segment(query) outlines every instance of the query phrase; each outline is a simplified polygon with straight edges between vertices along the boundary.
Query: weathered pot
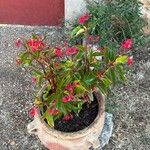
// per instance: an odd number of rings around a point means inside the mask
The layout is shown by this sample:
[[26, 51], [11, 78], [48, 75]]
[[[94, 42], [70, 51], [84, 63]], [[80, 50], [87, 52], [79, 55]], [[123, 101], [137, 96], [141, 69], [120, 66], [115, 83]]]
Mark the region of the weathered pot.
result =
[[32, 122], [28, 124], [27, 129], [30, 134], [34, 134], [38, 136], [42, 143], [43, 144], [50, 150], [89, 150], [90, 147], [97, 148], [100, 146], [100, 142], [99, 142], [98, 138], [100, 135], [103, 128], [105, 118], [105, 114], [104, 97], [98, 92], [93, 93], [95, 94], [98, 100], [99, 104], [99, 110], [98, 114], [96, 118], [92, 124], [86, 128], [77, 132], [68, 133], [55, 130], [55, 129], [49, 127], [45, 122], [40, 119], [41, 117], [40, 113], [37, 114]]

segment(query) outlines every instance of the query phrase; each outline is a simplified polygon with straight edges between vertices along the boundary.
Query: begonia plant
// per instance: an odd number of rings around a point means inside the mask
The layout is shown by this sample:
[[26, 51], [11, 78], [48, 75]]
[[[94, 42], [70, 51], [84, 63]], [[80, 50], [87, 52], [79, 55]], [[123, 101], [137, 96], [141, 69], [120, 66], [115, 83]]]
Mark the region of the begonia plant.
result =
[[128, 56], [128, 53], [131, 48], [133, 43], [131, 39], [126, 39], [120, 43], [120, 47], [116, 48], [112, 47], [99, 47], [95, 49], [91, 46], [88, 45], [89, 39], [92, 44], [98, 42], [100, 39], [100, 35], [95, 37], [89, 37], [88, 33], [88, 29], [89, 25], [86, 26], [86, 22], [89, 18], [90, 14], [85, 14], [79, 18], [79, 25], [78, 29], [73, 29], [71, 37], [76, 36], [83, 34], [83, 44], [78, 44], [72, 45], [65, 42], [63, 46], [55, 47], [50, 47], [45, 43], [44, 38], [38, 35], [32, 35], [31, 39], [23, 40], [16, 40], [16, 46], [21, 46], [24, 51], [18, 55], [18, 57], [16, 61], [18, 65], [29, 67], [32, 71], [32, 75], [31, 80], [35, 83], [37, 88], [40, 89], [43, 84], [47, 85], [40, 99], [35, 93], [35, 97], [34, 106], [30, 112], [30, 116], [34, 117], [39, 110], [43, 120], [46, 120], [49, 125], [53, 128], [55, 120], [62, 117], [66, 121], [73, 118], [72, 113], [79, 114], [82, 108], [83, 104], [92, 102], [93, 96], [93, 91], [98, 90], [103, 94], [107, 94], [108, 89], [119, 81], [126, 81], [125, 72], [125, 67], [128, 65], [132, 65], [133, 61], [132, 56]]

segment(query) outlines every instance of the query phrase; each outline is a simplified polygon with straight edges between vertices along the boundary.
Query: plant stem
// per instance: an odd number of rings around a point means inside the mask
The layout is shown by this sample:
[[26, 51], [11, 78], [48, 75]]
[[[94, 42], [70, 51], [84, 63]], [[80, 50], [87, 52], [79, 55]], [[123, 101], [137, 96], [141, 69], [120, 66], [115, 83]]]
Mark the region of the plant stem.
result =
[[89, 70], [88, 57], [88, 53], [87, 40], [87, 31], [85, 31], [84, 35], [83, 44], [84, 48], [85, 46], [85, 70], [88, 71]]
[[50, 75], [53, 89], [51, 90], [54, 92], [56, 92], [56, 88], [57, 86], [55, 80], [55, 76], [53, 71], [50, 65], [50, 61], [48, 57], [45, 56], [45, 62], [47, 66], [50, 70]]

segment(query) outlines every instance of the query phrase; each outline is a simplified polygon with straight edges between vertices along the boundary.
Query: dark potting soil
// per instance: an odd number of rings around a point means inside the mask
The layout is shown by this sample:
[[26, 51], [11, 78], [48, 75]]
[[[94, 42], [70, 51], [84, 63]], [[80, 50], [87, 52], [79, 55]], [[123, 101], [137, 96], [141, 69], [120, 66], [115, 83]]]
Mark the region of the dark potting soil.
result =
[[78, 116], [76, 114], [72, 114], [73, 116], [74, 117], [70, 120], [66, 121], [61, 118], [62, 119], [57, 119], [55, 122], [55, 129], [60, 131], [67, 132], [75, 132], [83, 129], [90, 125], [95, 119], [98, 113], [98, 102], [96, 98], [94, 98], [94, 102], [93, 100], [89, 105], [85, 104], [84, 103], [83, 108], [80, 112]]

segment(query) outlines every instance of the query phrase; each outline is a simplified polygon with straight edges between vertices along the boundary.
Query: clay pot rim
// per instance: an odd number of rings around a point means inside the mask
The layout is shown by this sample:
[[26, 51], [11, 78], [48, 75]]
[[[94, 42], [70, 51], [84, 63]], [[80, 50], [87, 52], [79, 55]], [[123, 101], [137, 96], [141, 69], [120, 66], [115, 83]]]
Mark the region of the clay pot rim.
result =
[[[95, 119], [90, 125], [83, 129], [75, 132], [66, 132], [60, 131], [50, 127], [49, 126], [46, 122], [40, 119], [41, 117], [41, 115], [39, 111], [38, 112], [36, 116], [35, 115], [35, 119], [37, 119], [41, 122], [42, 126], [42, 129], [46, 131], [49, 134], [54, 134], [59, 136], [59, 137], [67, 139], [71, 137], [71, 139], [73, 139], [77, 137], [79, 138], [89, 134], [90, 133], [92, 128], [95, 128], [96, 124], [97, 124], [101, 121], [98, 120], [104, 120], [105, 116], [105, 107], [104, 103], [105, 99], [104, 95], [98, 91], [94, 91], [94, 93], [98, 100], [99, 107], [97, 117]], [[42, 91], [46, 88], [45, 84], [38, 93], [38, 97], [40, 98], [42, 94]]]

